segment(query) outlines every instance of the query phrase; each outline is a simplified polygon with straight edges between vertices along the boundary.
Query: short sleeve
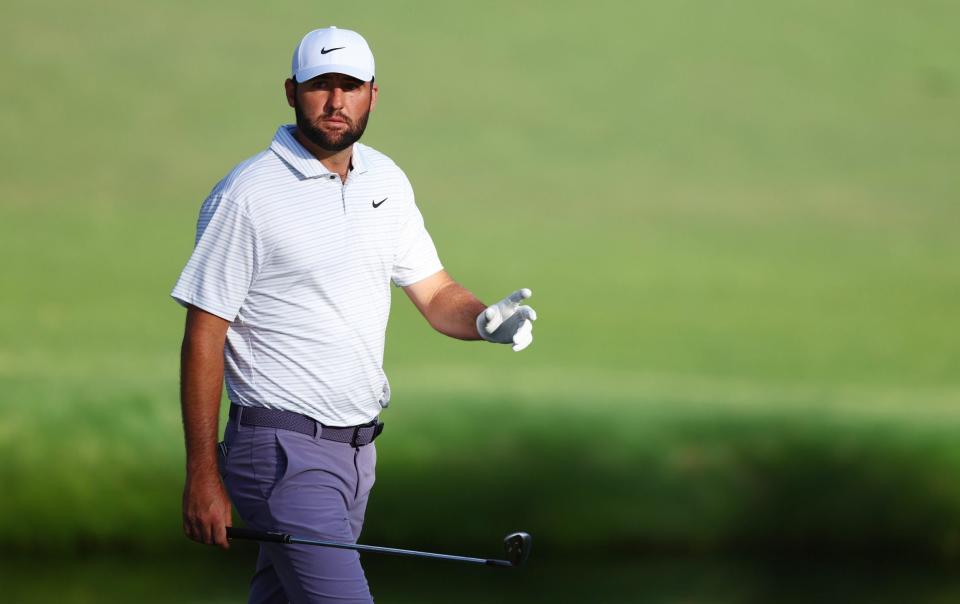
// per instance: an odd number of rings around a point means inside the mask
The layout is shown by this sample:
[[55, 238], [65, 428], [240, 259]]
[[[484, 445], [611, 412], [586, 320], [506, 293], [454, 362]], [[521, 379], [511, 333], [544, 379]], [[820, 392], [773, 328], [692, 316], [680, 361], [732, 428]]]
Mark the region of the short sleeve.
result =
[[443, 268], [432, 239], [426, 229], [423, 218], [415, 203], [412, 188], [407, 185], [409, 203], [400, 230], [391, 278], [395, 284], [402, 287], [410, 285], [434, 274]]
[[198, 221], [195, 247], [171, 294], [179, 304], [195, 306], [229, 321], [235, 319], [260, 268], [262, 247], [255, 228], [243, 207], [232, 199], [216, 194], [210, 196], [202, 205]]

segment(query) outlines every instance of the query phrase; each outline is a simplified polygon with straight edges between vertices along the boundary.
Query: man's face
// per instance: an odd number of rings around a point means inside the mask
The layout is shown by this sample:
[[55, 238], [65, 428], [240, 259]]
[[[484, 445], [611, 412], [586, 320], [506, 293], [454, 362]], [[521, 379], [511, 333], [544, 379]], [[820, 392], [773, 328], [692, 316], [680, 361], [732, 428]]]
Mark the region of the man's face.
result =
[[302, 83], [295, 83], [288, 79], [285, 84], [288, 102], [295, 110], [297, 127], [307, 139], [326, 151], [335, 152], [348, 148], [363, 135], [371, 110], [375, 107], [378, 88], [374, 83], [362, 81], [344, 74], [327, 73]]

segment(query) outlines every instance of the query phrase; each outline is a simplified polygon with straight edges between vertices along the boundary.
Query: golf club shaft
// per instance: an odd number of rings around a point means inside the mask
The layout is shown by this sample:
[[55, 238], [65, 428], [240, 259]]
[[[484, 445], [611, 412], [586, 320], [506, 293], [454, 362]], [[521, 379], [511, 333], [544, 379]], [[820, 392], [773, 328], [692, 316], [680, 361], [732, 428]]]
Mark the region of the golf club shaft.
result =
[[227, 527], [227, 538], [282, 543], [301, 544], [378, 553], [453, 561], [481, 565], [511, 567], [511, 563], [505, 560], [487, 559], [386, 547], [346, 543], [302, 538], [283, 533], [252, 530], [253, 529]]

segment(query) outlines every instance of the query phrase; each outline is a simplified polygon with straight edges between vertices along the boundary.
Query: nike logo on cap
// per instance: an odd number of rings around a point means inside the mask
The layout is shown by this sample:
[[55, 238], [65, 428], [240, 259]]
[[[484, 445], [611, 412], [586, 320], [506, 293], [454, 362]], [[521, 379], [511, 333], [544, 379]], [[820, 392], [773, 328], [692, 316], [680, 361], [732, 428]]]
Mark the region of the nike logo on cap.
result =
[[337, 50], [345, 48], [346, 47], [337, 47], [329, 49], [324, 48], [323, 46], [321, 49], [321, 55], [324, 55], [334, 51]]

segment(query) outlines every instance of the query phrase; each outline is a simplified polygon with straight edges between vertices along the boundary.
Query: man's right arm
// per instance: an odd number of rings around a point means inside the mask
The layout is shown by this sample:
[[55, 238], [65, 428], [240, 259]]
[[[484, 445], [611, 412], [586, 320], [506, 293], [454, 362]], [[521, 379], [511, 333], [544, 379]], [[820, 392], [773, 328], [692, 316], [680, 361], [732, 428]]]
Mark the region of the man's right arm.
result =
[[183, 520], [184, 532], [189, 538], [202, 543], [218, 545], [225, 549], [230, 546], [226, 536], [226, 527], [231, 525], [231, 505], [220, 476], [217, 459], [218, 425], [221, 393], [223, 381], [224, 346], [229, 321], [189, 305], [181, 353], [181, 403], [186, 449], [186, 478], [183, 496]]

